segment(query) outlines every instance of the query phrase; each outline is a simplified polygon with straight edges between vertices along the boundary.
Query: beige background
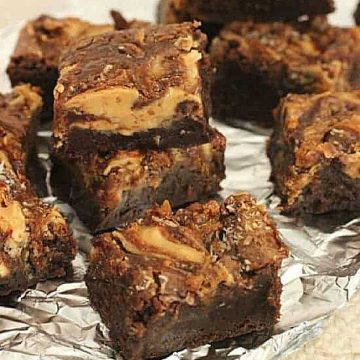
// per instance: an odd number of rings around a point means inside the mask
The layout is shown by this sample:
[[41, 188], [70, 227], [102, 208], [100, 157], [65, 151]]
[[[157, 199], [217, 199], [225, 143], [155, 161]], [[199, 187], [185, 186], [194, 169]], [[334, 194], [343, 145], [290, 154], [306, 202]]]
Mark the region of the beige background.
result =
[[[360, 360], [360, 292], [346, 307], [339, 311], [328, 321], [327, 325], [319, 337], [313, 340], [296, 352], [289, 356], [286, 360], [321, 360], [325, 359], [329, 360], [333, 359], [344, 360]], [[66, 4], [68, 0], [0, 0], [0, 28], [11, 25], [15, 22], [33, 17], [47, 11], [60, 11]], [[331, 18], [336, 23], [343, 22], [343, 19], [353, 10], [354, 4], [354, 0], [336, 0], [341, 7], [341, 11]], [[78, 0], [80, 5], [82, 1], [85, 6], [94, 5], [95, 1], [85, 0]], [[106, 0], [96, 2], [101, 7], [106, 7]], [[350, 24], [350, 18], [347, 16], [347, 23]], [[119, 0], [119, 2], [124, 1], [134, 1], [132, 0]], [[0, 55], [2, 53], [0, 48]]]

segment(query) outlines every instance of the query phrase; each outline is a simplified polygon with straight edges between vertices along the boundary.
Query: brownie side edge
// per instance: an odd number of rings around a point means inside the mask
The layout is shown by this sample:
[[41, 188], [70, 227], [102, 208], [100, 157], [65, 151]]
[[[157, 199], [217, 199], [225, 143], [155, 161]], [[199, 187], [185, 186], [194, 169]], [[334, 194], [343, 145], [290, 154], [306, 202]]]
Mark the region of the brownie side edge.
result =
[[[91, 266], [85, 281], [89, 289], [92, 306], [99, 312], [104, 322], [109, 328], [114, 347], [127, 359], [155, 358], [186, 347], [194, 347], [229, 338], [235, 338], [246, 334], [261, 333], [264, 341], [271, 335], [278, 316], [281, 286], [277, 274], [278, 268], [274, 266], [269, 266], [255, 274], [256, 284], [253, 290], [244, 292], [240, 289], [235, 288], [231, 289], [222, 288], [212, 302], [195, 307], [187, 305], [180, 305], [176, 310], [176, 317], [170, 308], [163, 317], [146, 324], [145, 331], [143, 337], [129, 339], [128, 330], [129, 322], [125, 325], [123, 321], [125, 311], [125, 300], [122, 295], [123, 290], [114, 280], [102, 281], [96, 278], [96, 270]], [[247, 345], [251, 347], [255, 344], [250, 340]]]

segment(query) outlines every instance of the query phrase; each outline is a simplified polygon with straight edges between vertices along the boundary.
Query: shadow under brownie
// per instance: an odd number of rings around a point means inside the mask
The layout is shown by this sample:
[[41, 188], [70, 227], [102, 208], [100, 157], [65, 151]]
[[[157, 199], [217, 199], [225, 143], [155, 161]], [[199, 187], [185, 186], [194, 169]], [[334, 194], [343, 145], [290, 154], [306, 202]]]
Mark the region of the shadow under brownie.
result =
[[282, 243], [275, 227], [266, 212], [265, 207], [258, 205], [250, 195], [239, 194], [227, 198], [222, 205], [215, 201], [210, 201], [204, 204], [197, 203], [173, 213], [168, 203], [148, 211], [142, 218], [112, 232], [100, 235], [94, 239], [86, 280], [92, 305], [100, 314], [101, 318], [109, 328], [114, 347], [127, 359], [142, 359], [162, 356], [185, 347], [196, 347], [207, 343], [247, 334], [263, 334], [263, 341], [270, 335], [279, 316], [281, 285], [278, 274], [282, 259], [287, 256], [287, 249]]

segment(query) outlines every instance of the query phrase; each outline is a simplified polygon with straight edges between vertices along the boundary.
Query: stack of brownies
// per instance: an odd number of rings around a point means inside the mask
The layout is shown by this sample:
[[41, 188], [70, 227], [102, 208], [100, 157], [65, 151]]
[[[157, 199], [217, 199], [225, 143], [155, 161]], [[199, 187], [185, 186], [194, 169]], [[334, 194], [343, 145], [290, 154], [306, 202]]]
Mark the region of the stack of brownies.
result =
[[81, 41], [64, 53], [59, 66], [60, 76], [55, 90], [53, 159], [55, 164], [53, 179], [60, 195], [73, 206], [82, 220], [93, 230], [104, 230], [136, 218], [146, 209], [168, 199], [174, 208], [218, 193], [220, 181], [224, 178], [224, 162], [225, 138], [208, 124], [210, 105], [209, 93], [210, 79], [209, 59], [205, 52], [206, 38], [200, 31], [197, 23], [184, 23], [177, 25], [146, 27], [108, 33]]
[[172, 209], [216, 194], [224, 174], [225, 138], [208, 124], [210, 109], [210, 63], [205, 51], [206, 38], [195, 22], [131, 29], [119, 32], [111, 32], [80, 41], [63, 54], [59, 67], [60, 76], [55, 91], [53, 160], [54, 164], [53, 181], [62, 197], [74, 207], [82, 220], [93, 230], [101, 230], [102, 235], [95, 237], [86, 279], [91, 302], [109, 328], [114, 347], [127, 359], [141, 359], [161, 356], [188, 346], [194, 346], [231, 337], [246, 335], [252, 345], [269, 337], [279, 316], [281, 285], [278, 274], [282, 259], [287, 256], [287, 251], [265, 209], [246, 193], [228, 198], [223, 205], [213, 200], [203, 204], [197, 203], [174, 213]]

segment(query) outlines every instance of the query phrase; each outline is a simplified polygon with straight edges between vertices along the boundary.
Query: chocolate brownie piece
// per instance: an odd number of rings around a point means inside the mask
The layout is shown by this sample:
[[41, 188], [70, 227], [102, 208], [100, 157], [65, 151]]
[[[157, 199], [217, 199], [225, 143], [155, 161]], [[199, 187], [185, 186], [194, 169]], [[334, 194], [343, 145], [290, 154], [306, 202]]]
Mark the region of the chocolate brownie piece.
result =
[[210, 134], [208, 126], [209, 100], [209, 60], [204, 51], [206, 44], [206, 36], [199, 31], [197, 23], [178, 24], [139, 28], [104, 34], [78, 43], [64, 54], [60, 67], [60, 77], [55, 91], [54, 145], [57, 152], [70, 154], [105, 153], [120, 150], [149, 149], [165, 149], [174, 145], [183, 146], [201, 144], [209, 141]]
[[202, 22], [202, 30], [211, 38], [216, 35], [225, 24], [234, 21], [247, 21], [252, 20], [257, 22], [262, 21], [296, 21], [300, 18], [306, 16], [309, 18], [319, 15], [324, 15], [333, 12], [335, 9], [333, 0], [279, 0], [277, 1], [269, 0], [168, 0], [160, 0], [158, 16], [161, 23], [177, 23], [186, 21], [199, 20]]
[[35, 195], [25, 174], [25, 164], [34, 141], [37, 119], [41, 109], [42, 102], [40, 97], [29, 85], [23, 85], [15, 88], [11, 94], [5, 95], [0, 95], [0, 239], [0, 296], [4, 296], [14, 291], [23, 290], [39, 281], [50, 278], [64, 276], [71, 268], [71, 262], [75, 255], [76, 246], [65, 220], [57, 209], [43, 202]]
[[221, 134], [214, 130], [210, 143], [182, 148], [170, 148], [166, 150], [134, 151], [118, 151], [108, 158], [97, 155], [67, 159], [67, 161], [54, 157], [53, 162], [52, 183], [57, 190], [56, 194], [74, 207], [81, 220], [92, 230], [104, 230], [134, 219], [146, 209], [165, 200], [169, 200], [174, 208], [185, 204], [207, 198], [220, 190], [219, 184], [225, 177], [224, 159], [225, 139]]
[[272, 110], [277, 106], [279, 99], [289, 93], [319, 93], [327, 91], [345, 91], [360, 88], [360, 28], [341, 28], [330, 26], [324, 18], [317, 18], [307, 26], [273, 23], [236, 22], [227, 26], [213, 42], [211, 52], [211, 57], [216, 70], [212, 92], [213, 108], [213, 114], [216, 118], [230, 120], [236, 118], [244, 120], [256, 121], [265, 125], [271, 125], [273, 121]]
[[360, 25], [360, 1], [359, 3], [356, 10], [354, 15], [356, 24], [359, 25]]
[[21, 31], [19, 37], [16, 47], [10, 61], [7, 71], [13, 86], [23, 83], [29, 83], [42, 89], [44, 101], [43, 120], [52, 120], [53, 106], [53, 92], [58, 76], [58, 64], [60, 55], [64, 48], [74, 41], [80, 38], [114, 30], [114, 25], [97, 25], [75, 18], [55, 18], [47, 15], [43, 15], [38, 18], [27, 23]]
[[[170, 24], [186, 22], [194, 20], [195, 18], [191, 16], [187, 13], [185, 11], [181, 12], [176, 10], [174, 6], [174, 2], [170, 0], [161, 0], [158, 7], [158, 22], [165, 24]], [[201, 30], [207, 35], [209, 42], [217, 35], [224, 25], [223, 23], [216, 23], [201, 21]]]
[[159, 357], [186, 347], [194, 347], [221, 340], [255, 332], [263, 334], [265, 338], [269, 337], [279, 316], [281, 285], [278, 274], [282, 259], [287, 256], [287, 252], [273, 223], [268, 216], [264, 207], [256, 204], [255, 200], [247, 194], [238, 194], [228, 198], [223, 205], [213, 200], [203, 204], [196, 203], [173, 214], [168, 202], [150, 211], [141, 219], [109, 233], [102, 234], [94, 239], [86, 281], [92, 306], [99, 312], [104, 323], [108, 326], [113, 345], [124, 358], [131, 360]]
[[281, 197], [284, 212], [303, 212], [317, 214], [340, 210], [360, 210], [360, 91], [340, 93], [326, 93], [318, 95], [290, 95], [283, 99], [276, 112], [275, 130], [270, 143], [268, 153], [272, 166], [272, 177], [275, 187], [275, 193]]
[[39, 94], [37, 89], [27, 84], [25, 85], [20, 85], [13, 88], [12, 92], [7, 94], [0, 94], [0, 124], [4, 134], [11, 133], [22, 148], [24, 159], [19, 166], [26, 165], [32, 152], [34, 151], [36, 134], [38, 128], [41, 109], [42, 109], [42, 99]]
[[275, 21], [292, 21], [304, 16], [313, 17], [319, 15], [325, 15], [335, 10], [334, 0], [279, 0], [275, 1], [271, 0], [176, 0], [166, 0], [162, 2], [160, 14], [165, 21], [172, 23], [178, 20], [183, 21], [196, 19], [197, 20], [218, 24], [225, 24], [236, 20]]

